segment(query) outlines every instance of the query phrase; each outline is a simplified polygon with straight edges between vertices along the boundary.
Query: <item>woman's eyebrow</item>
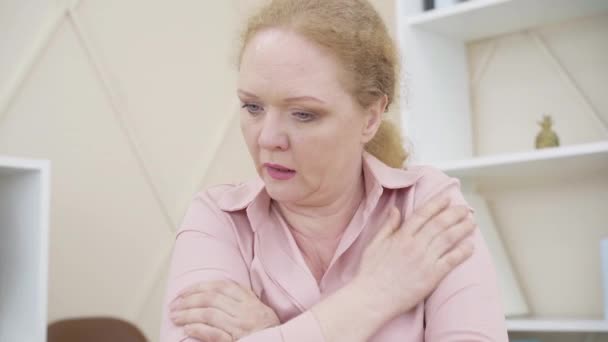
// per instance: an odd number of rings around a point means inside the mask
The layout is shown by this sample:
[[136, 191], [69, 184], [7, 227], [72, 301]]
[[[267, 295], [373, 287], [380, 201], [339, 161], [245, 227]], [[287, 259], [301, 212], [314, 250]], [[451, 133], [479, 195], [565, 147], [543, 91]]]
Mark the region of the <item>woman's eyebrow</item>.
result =
[[318, 102], [322, 104], [325, 104], [325, 101], [322, 100], [312, 96], [300, 96], [296, 97], [291, 97], [284, 100], [286, 102], [306, 101], [305, 100], [311, 101]]
[[[313, 96], [299, 96], [295, 97], [291, 97], [284, 99], [284, 102], [289, 103], [289, 102], [306, 101], [312, 101], [317, 102], [322, 104], [326, 104], [326, 102], [320, 99]], [[237, 90], [238, 95], [257, 99], [259, 97], [254, 94], [241, 89]]]
[[239, 89], [237, 91], [238, 95], [254, 98], [258, 98], [255, 94]]

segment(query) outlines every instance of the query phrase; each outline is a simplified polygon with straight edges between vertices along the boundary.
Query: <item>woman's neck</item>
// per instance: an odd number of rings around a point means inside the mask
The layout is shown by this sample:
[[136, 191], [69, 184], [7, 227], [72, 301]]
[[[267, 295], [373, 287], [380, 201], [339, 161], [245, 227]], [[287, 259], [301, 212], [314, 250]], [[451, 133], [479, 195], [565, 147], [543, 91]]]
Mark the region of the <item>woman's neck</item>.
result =
[[[345, 182], [349, 186], [345, 186], [343, 191], [337, 191], [331, 198], [327, 198], [323, 203], [314, 206], [310, 205], [299, 205], [296, 203], [278, 203], [278, 207], [282, 215], [289, 225], [291, 230], [295, 233], [301, 236], [319, 241], [338, 239], [341, 235], [351, 220], [362, 200], [365, 192], [363, 176], [361, 171], [352, 173], [352, 182]], [[361, 170], [361, 166], [356, 169]]]
[[[359, 207], [365, 193], [363, 177], [361, 171], [357, 172], [353, 170], [352, 177], [353, 181], [342, 187], [346, 191], [338, 191], [332, 198], [328, 198], [323, 205], [316, 206], [278, 203], [279, 210], [287, 222], [294, 238], [300, 250], [305, 261], [319, 285], [332, 260], [343, 233]], [[360, 166], [354, 170], [361, 170]]]

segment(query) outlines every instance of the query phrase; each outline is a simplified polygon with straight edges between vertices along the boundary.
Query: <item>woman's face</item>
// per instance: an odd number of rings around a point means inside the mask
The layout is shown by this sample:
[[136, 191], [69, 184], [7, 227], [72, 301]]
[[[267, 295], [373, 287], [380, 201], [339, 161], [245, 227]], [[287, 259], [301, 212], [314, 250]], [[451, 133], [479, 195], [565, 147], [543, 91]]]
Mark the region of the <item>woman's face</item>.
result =
[[340, 66], [331, 55], [311, 42], [293, 32], [279, 29], [268, 29], [256, 34], [246, 46], [241, 59], [237, 92], [241, 102], [241, 127], [244, 138], [257, 170], [272, 198], [280, 202], [318, 205], [331, 200], [350, 186], [359, 174], [363, 145], [373, 137], [381, 117], [381, 112], [363, 108], [347, 91], [339, 79]]

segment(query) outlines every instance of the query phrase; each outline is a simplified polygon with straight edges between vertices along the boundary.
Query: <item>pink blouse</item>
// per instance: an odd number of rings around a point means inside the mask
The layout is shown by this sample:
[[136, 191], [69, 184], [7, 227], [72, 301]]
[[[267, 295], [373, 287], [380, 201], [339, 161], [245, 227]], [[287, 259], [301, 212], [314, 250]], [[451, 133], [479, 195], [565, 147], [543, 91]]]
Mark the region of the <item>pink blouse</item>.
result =
[[[322, 342], [324, 338], [319, 325], [310, 310], [312, 306], [349, 282], [356, 273], [362, 253], [383, 223], [390, 207], [396, 205], [406, 219], [419, 207], [436, 194], [443, 193], [450, 197], [452, 205], [465, 204], [458, 180], [447, 176], [439, 170], [426, 166], [411, 166], [407, 170], [391, 168], [366, 152], [363, 156], [363, 171], [365, 186], [365, 196], [342, 236], [330, 265], [319, 284], [309, 269], [289, 230], [283, 223], [260, 178], [236, 185], [219, 185], [197, 194], [186, 214], [176, 237], [162, 315], [161, 342], [197, 341], [186, 336], [182, 328], [174, 325], [169, 318], [169, 304], [180, 290], [195, 283], [223, 279], [230, 279], [253, 291], [265, 304], [273, 309], [281, 321], [281, 325], [256, 332], [240, 340], [246, 342]], [[413, 309], [388, 322], [372, 337], [371, 341], [508, 341], [505, 322], [495, 271], [489, 252], [481, 234], [477, 229], [471, 237], [475, 245], [474, 254], [445, 277], [436, 289]]]

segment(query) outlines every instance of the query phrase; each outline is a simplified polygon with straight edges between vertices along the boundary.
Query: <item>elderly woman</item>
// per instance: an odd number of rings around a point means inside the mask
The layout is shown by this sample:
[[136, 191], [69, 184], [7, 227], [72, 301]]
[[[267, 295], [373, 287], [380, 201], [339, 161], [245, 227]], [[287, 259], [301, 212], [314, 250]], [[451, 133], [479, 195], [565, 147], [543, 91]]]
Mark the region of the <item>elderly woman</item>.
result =
[[275, 0], [250, 19], [240, 54], [237, 93], [242, 105], [240, 126], [259, 177], [243, 184], [217, 186], [198, 193], [186, 214], [176, 238], [168, 282], [161, 332], [163, 342], [198, 341], [296, 342], [305, 341], [508, 341], [495, 272], [486, 246], [473, 221], [472, 210], [464, 201], [457, 181], [432, 168], [421, 166], [403, 167], [405, 156], [397, 130], [382, 117], [396, 95], [397, 54], [385, 27], [374, 8], [364, 0]]

